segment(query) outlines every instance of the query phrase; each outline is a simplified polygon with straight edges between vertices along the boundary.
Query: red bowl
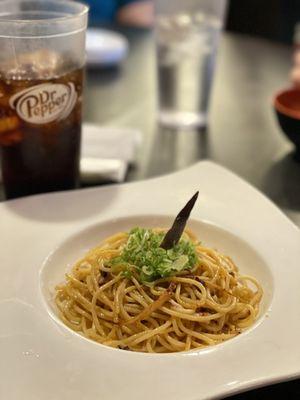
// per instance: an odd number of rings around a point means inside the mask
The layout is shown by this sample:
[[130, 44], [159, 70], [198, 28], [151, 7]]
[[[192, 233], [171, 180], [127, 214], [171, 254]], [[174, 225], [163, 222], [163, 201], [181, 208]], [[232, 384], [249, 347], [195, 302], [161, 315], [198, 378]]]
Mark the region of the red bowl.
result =
[[300, 152], [300, 88], [291, 88], [282, 91], [277, 94], [274, 99], [274, 106], [280, 126], [282, 130], [290, 140], [290, 141], [294, 143], [297, 149], [297, 152]]

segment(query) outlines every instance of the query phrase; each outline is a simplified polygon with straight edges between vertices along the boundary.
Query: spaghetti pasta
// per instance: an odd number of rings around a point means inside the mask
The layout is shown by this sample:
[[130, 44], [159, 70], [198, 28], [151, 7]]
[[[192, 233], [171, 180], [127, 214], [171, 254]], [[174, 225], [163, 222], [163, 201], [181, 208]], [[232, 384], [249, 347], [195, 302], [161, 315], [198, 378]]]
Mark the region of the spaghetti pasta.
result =
[[[148, 282], [142, 281], [137, 269], [133, 264], [129, 273], [122, 268], [120, 256], [129, 240], [130, 233], [119, 233], [108, 238], [104, 242], [87, 253], [85, 257], [76, 263], [70, 273], [66, 274], [66, 281], [56, 287], [55, 301], [62, 321], [70, 328], [88, 338], [107, 346], [141, 352], [160, 353], [184, 351], [216, 344], [234, 337], [253, 324], [258, 314], [263, 291], [261, 286], [254, 277], [240, 275], [237, 267], [231, 258], [198, 243], [194, 234], [185, 230], [185, 240], [193, 244], [197, 260], [191, 268], [179, 270], [175, 273]], [[160, 229], [153, 229], [154, 233], [165, 232]]]

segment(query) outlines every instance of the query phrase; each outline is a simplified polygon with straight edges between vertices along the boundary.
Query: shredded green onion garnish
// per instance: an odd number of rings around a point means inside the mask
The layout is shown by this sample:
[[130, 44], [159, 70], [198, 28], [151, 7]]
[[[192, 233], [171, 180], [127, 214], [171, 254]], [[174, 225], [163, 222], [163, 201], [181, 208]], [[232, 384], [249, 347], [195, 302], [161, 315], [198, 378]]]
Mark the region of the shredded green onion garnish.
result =
[[113, 273], [117, 273], [122, 272], [125, 277], [130, 277], [134, 269], [136, 271], [141, 282], [150, 283], [158, 279], [175, 275], [184, 270], [191, 270], [197, 263], [198, 258], [195, 249], [195, 244], [188, 240], [182, 238], [172, 249], [166, 250], [159, 247], [165, 234], [164, 232], [157, 233], [150, 229], [138, 228], [132, 229], [129, 233], [128, 240], [122, 251], [120, 256], [116, 257], [108, 262], [111, 267]]

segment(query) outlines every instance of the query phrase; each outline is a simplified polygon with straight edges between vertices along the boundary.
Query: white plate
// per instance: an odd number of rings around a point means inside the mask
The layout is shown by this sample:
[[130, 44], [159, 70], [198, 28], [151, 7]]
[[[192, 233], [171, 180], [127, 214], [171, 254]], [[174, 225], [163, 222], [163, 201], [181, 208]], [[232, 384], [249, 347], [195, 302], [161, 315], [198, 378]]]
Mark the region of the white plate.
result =
[[[186, 170], [160, 178], [136, 183], [70, 192], [36, 196], [0, 204], [0, 235], [1, 239], [0, 282], [0, 398], [12, 400], [52, 400], [141, 399], [190, 400], [211, 399], [282, 380], [300, 376], [300, 320], [299, 315], [300, 293], [300, 232], [268, 199], [233, 174], [210, 162], [202, 162]], [[193, 227], [206, 243], [231, 254], [244, 272], [250, 272], [260, 280], [265, 290], [264, 301], [260, 318], [251, 329], [237, 337], [222, 344], [199, 351], [184, 353], [159, 355], [141, 354], [108, 348], [83, 338], [58, 322], [51, 301], [51, 291], [56, 280], [60, 280], [66, 267], [87, 248], [109, 233], [136, 223], [151, 224], [168, 224], [170, 218], [163, 215], [174, 215], [197, 188], [201, 191], [198, 205], [193, 212]]]
[[86, 35], [86, 42], [87, 64], [89, 66], [97, 67], [98, 66], [112, 66], [120, 63], [127, 55], [129, 46], [126, 37], [116, 32], [111, 31], [103, 29], [88, 28]]

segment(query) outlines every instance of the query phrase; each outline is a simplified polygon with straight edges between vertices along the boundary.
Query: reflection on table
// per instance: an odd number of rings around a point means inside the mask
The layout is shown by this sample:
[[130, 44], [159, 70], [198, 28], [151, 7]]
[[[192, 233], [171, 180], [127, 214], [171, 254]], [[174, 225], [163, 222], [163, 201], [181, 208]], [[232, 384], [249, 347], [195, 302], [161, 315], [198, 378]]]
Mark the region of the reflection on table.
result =
[[153, 35], [150, 31], [129, 29], [122, 31], [130, 41], [130, 51], [128, 59], [120, 68], [101, 70], [88, 70], [85, 103], [85, 120], [103, 125], [126, 126], [140, 129], [143, 135], [143, 141], [137, 155], [135, 168], [130, 170], [127, 176], [129, 181], [147, 178], [171, 172], [188, 166], [201, 159], [208, 158], [228, 168], [248, 181], [274, 200], [296, 223], [300, 224], [299, 178], [300, 172], [300, 164], [293, 158], [293, 147], [281, 133], [276, 121], [272, 107], [272, 97], [276, 91], [288, 84], [292, 50], [289, 46], [235, 34], [224, 34], [220, 49], [210, 108], [210, 122], [207, 130], [173, 130], [159, 126], [156, 119], [156, 72]]

